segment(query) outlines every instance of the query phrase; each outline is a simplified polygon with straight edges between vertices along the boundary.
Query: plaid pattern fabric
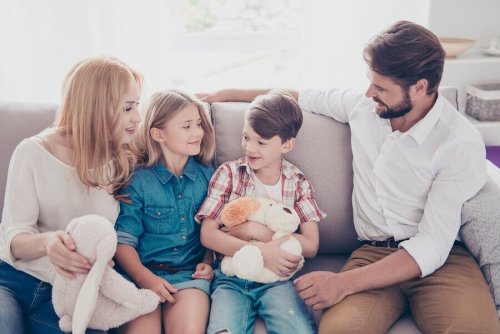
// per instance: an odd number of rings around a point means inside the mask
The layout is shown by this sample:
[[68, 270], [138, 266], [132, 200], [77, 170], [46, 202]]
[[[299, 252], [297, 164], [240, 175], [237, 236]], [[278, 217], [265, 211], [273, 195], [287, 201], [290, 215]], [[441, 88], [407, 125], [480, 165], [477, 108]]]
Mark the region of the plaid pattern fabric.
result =
[[[237, 198], [245, 196], [250, 197], [254, 197], [255, 191], [255, 186], [253, 180], [250, 175], [250, 171], [245, 158], [240, 159], [222, 164], [216, 171], [209, 184], [207, 196], [195, 217], [196, 221], [201, 223], [206, 217], [219, 222], [220, 214], [225, 204]], [[309, 221], [318, 222], [326, 216], [319, 208], [313, 197], [313, 190], [312, 186], [301, 171], [295, 166], [284, 159], [282, 161], [282, 190], [283, 204], [296, 210], [302, 223]]]

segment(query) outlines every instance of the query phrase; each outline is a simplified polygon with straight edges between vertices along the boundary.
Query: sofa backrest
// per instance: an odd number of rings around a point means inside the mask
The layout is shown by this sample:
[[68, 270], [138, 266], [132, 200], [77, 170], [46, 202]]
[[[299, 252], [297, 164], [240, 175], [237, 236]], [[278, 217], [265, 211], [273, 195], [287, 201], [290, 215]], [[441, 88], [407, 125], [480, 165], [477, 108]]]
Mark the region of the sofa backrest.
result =
[[[298, 135], [296, 148], [285, 157], [299, 167], [311, 181], [316, 191], [316, 199], [320, 207], [329, 216], [320, 225], [320, 253], [348, 253], [356, 247], [357, 241], [352, 222], [352, 207], [351, 203], [352, 187], [352, 160], [350, 144], [350, 131], [348, 126], [323, 116], [305, 113], [303, 126]], [[57, 106], [44, 104], [10, 103], [0, 103], [0, 209], [3, 211], [5, 185], [10, 157], [17, 144], [25, 138], [36, 134], [53, 123]], [[248, 103], [214, 103], [211, 107], [216, 136], [216, 162], [217, 166], [226, 161], [237, 158], [242, 154], [240, 143], [243, 124], [243, 115]], [[457, 92], [455, 88], [443, 88], [439, 91], [456, 106]]]
[[54, 121], [57, 105], [51, 104], [40, 104], [0, 102], [0, 195], [0, 213], [3, 212], [4, 196], [8, 167], [11, 155], [17, 145], [24, 139], [34, 135], [51, 125]]

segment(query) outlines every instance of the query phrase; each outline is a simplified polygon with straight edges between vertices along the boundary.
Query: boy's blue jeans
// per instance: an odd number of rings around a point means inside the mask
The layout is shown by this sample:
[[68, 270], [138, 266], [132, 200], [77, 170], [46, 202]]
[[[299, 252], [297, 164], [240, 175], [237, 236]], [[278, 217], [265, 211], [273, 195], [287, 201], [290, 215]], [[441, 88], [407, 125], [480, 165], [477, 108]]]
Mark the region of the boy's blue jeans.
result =
[[[17, 270], [8, 264], [0, 260], [0, 332], [6, 334], [62, 334], [58, 324], [59, 319], [54, 310], [52, 303], [52, 289], [51, 285], [23, 272]], [[106, 333], [102, 331], [88, 330], [87, 334]]]
[[287, 281], [265, 284], [257, 283], [237, 278], [236, 276], [227, 276], [217, 269], [212, 285], [212, 300], [210, 318], [207, 333], [212, 334], [225, 330], [232, 334], [252, 334], [255, 321], [257, 314], [264, 320], [269, 333], [298, 333], [303, 334], [314, 333], [315, 329], [314, 321], [307, 307], [297, 293], [295, 287], [291, 281]]

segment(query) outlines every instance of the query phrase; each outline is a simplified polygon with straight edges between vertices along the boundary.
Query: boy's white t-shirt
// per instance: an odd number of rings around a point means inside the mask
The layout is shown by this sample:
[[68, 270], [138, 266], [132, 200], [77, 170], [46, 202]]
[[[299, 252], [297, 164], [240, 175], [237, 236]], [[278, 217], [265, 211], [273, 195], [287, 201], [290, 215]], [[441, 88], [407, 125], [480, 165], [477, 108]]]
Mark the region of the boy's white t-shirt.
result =
[[276, 184], [272, 185], [267, 185], [261, 182], [252, 169], [250, 169], [250, 175], [254, 182], [255, 188], [255, 197], [260, 197], [269, 198], [274, 200], [282, 204], [282, 174]]

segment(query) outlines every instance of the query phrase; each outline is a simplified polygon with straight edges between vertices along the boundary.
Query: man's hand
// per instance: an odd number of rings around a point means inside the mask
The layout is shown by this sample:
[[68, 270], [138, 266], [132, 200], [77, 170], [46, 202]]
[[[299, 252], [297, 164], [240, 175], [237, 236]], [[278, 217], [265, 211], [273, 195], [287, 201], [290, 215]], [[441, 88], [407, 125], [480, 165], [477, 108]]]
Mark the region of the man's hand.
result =
[[277, 275], [281, 277], [286, 277], [293, 273], [297, 268], [301, 259], [301, 257], [292, 254], [280, 248], [280, 245], [291, 237], [291, 235], [287, 235], [280, 238], [273, 240], [269, 242], [257, 245], [261, 251], [264, 259], [264, 263], [265, 267], [272, 271]]
[[316, 271], [304, 275], [295, 280], [294, 283], [299, 294], [302, 299], [315, 310], [320, 310], [336, 304], [342, 300], [347, 296], [348, 286], [348, 281], [340, 274], [324, 271]]
[[56, 271], [61, 275], [67, 278], [72, 279], [76, 277], [76, 273], [87, 274], [91, 266], [86, 258], [76, 252], [76, 246], [72, 238], [64, 231], [56, 231], [54, 232], [46, 232], [44, 244], [45, 251], [50, 261], [54, 266]]
[[192, 276], [193, 278], [198, 279], [204, 279], [211, 280], [213, 277], [213, 270], [211, 266], [209, 264], [205, 263], [198, 263], [196, 267], [196, 269]]
[[215, 102], [225, 102], [229, 101], [230, 96], [228, 96], [227, 91], [223, 90], [219, 91], [218, 91], [207, 93], [196, 93], [195, 95], [196, 97], [204, 102], [210, 103]]

